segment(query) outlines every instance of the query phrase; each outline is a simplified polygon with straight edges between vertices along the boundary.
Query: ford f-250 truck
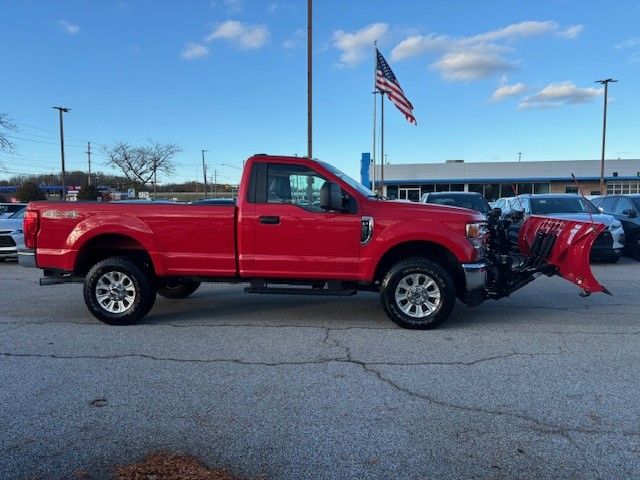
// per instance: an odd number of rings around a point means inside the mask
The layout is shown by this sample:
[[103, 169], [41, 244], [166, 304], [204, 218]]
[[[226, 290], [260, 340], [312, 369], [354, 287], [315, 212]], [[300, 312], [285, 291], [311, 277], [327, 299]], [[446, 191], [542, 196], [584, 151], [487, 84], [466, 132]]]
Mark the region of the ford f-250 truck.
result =
[[457, 298], [473, 307], [487, 299], [503, 298], [541, 274], [560, 275], [580, 286], [585, 293], [604, 290], [590, 273], [589, 250], [603, 225], [532, 217], [525, 223], [520, 237], [522, 256], [510, 254], [504, 219], [455, 207], [390, 201], [376, 194], [325, 162], [296, 157], [256, 155], [247, 160], [236, 200], [211, 205], [35, 202], [29, 204], [24, 223], [26, 249], [18, 254], [22, 265], [43, 268], [42, 285], [83, 281], [85, 303], [92, 314], [104, 323], [121, 325], [134, 323], [150, 312], [157, 294], [171, 298], [183, 298], [193, 293], [202, 281], [247, 283], [246, 292], [264, 294], [350, 295], [362, 290], [379, 292], [385, 313], [395, 322], [405, 328], [426, 329], [437, 326], [451, 314]]

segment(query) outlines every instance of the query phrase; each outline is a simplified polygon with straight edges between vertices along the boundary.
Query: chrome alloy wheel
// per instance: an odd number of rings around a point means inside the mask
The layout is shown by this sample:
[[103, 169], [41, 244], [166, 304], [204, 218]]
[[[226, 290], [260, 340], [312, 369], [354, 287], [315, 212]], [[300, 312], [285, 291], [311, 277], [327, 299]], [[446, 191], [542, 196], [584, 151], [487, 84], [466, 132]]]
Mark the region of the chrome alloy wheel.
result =
[[401, 279], [396, 288], [395, 293], [395, 301], [400, 310], [409, 316], [416, 318], [424, 318], [436, 312], [441, 302], [441, 293], [439, 288], [434, 279], [427, 275], [420, 273], [416, 273], [407, 275]]
[[95, 288], [95, 293], [96, 299], [101, 308], [112, 314], [118, 314], [126, 312], [132, 307], [136, 298], [136, 289], [134, 283], [128, 275], [118, 271], [110, 271], [105, 273], [99, 278]]

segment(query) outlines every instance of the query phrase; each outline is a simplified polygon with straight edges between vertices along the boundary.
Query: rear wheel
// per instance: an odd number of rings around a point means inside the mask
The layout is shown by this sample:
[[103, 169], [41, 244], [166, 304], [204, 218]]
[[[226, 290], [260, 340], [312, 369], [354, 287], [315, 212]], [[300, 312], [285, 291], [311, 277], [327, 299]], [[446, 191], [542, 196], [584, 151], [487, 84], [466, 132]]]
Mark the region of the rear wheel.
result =
[[105, 323], [113, 325], [127, 325], [135, 323], [147, 314], [153, 306], [155, 299], [155, 292], [150, 281], [150, 275], [132, 261], [125, 257], [111, 257], [95, 264], [87, 274], [84, 284], [84, 299], [89, 310], [96, 318]]
[[381, 286], [381, 299], [383, 307], [390, 319], [404, 328], [415, 329], [429, 329], [434, 328], [446, 320], [454, 308], [456, 296], [453, 280], [447, 270], [437, 263], [422, 257], [417, 257], [398, 262], [387, 273]]
[[191, 278], [180, 278], [176, 279], [169, 279], [164, 281], [157, 289], [157, 293], [161, 296], [171, 299], [182, 299], [187, 297], [194, 293], [198, 289], [201, 284], [199, 280]]

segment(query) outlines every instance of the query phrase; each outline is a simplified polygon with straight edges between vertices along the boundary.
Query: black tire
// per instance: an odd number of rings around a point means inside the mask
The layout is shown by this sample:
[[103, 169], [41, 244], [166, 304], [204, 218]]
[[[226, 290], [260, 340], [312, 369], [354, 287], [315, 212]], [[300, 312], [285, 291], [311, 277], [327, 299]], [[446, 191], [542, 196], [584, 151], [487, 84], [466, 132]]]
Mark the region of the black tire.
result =
[[[400, 261], [391, 267], [385, 276], [381, 288], [381, 300], [385, 312], [393, 322], [404, 328], [421, 330], [435, 328], [447, 319], [455, 306], [456, 294], [453, 279], [446, 269], [439, 264], [423, 257], [415, 257]], [[424, 297], [425, 303], [411, 306], [411, 302], [402, 303], [396, 300], [396, 295], [400, 282], [404, 280], [404, 285], [413, 286], [407, 283], [409, 275], [418, 275], [418, 281], [424, 276], [433, 281], [440, 295], [439, 301], [435, 307], [429, 300], [435, 292], [435, 288], [430, 292], [428, 288], [423, 287], [430, 282], [425, 279], [424, 283], [418, 286], [423, 288], [422, 293], [418, 292], [417, 302]], [[432, 312], [428, 312], [425, 316], [416, 316], [405, 313], [402, 308], [413, 310], [416, 315], [422, 315], [427, 302], [434, 308]]]
[[[151, 274], [147, 272], [138, 265], [125, 257], [111, 257], [97, 263], [89, 271], [84, 282], [84, 297], [86, 305], [94, 317], [107, 324], [114, 325], [128, 325], [136, 323], [150, 311], [155, 301], [156, 296], [151, 280]], [[106, 287], [110, 285], [107, 281], [109, 276], [120, 280], [120, 284], [125, 285], [127, 292], [134, 292], [132, 301], [127, 302], [129, 295], [125, 292], [123, 300], [115, 300], [114, 304], [119, 303], [124, 307], [118, 312], [109, 309], [109, 303], [114, 299], [110, 298], [98, 299], [98, 291], [102, 291], [104, 295], [111, 295]], [[118, 287], [118, 282], [112, 282], [114, 286]], [[102, 288], [98, 289], [99, 281]]]
[[611, 264], [617, 264], [620, 259], [620, 255], [614, 255], [609, 257], [605, 260], [605, 262]]
[[191, 278], [179, 278], [177, 279], [168, 279], [163, 281], [157, 289], [157, 294], [168, 299], [182, 299], [187, 297], [194, 293], [198, 289], [201, 284], [199, 280]]
[[632, 240], [630, 246], [630, 251], [632, 256], [635, 260], [640, 261], [640, 234], [639, 232]]

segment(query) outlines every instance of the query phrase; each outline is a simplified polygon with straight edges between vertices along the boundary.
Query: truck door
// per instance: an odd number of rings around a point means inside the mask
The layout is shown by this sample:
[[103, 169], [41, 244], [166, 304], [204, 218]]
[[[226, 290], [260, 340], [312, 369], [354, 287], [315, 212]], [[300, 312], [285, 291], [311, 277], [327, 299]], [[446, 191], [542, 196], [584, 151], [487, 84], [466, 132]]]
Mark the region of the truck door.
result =
[[263, 169], [262, 174], [252, 177], [262, 183], [256, 186], [254, 209], [243, 219], [245, 231], [252, 230], [255, 236], [252, 247], [253, 272], [243, 272], [243, 275], [269, 278], [326, 279], [353, 279], [357, 277], [359, 258], [361, 225], [355, 199], [351, 211], [342, 213], [325, 211], [320, 208], [320, 191], [327, 178], [307, 166], [287, 163], [258, 163], [253, 167]]

